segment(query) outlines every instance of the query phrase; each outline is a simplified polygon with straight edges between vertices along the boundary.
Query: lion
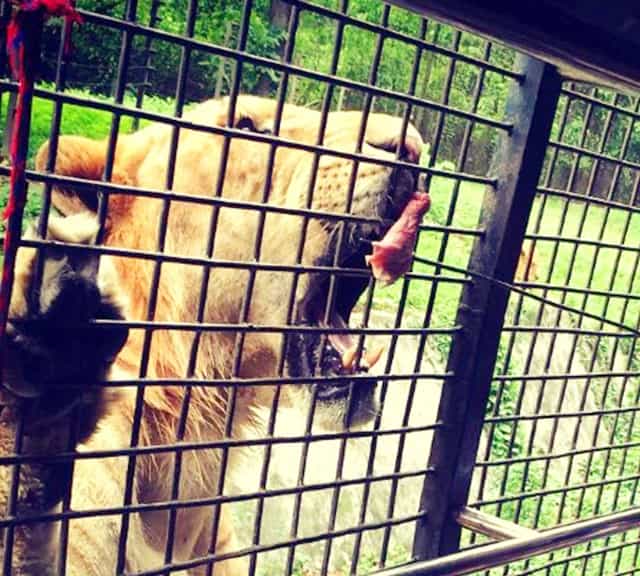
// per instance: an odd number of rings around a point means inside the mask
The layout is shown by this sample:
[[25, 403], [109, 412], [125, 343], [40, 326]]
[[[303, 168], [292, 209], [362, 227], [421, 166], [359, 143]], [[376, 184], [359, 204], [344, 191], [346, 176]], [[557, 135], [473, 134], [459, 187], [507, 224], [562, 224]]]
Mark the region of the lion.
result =
[[[358, 426], [377, 412], [376, 379], [367, 373], [381, 355], [349, 332], [349, 316], [359, 298], [372, 281], [366, 265], [375, 243], [375, 274], [391, 282], [406, 270], [421, 216], [428, 207], [425, 194], [416, 197], [418, 161], [423, 142], [415, 127], [389, 115], [371, 113], [362, 127], [362, 112], [330, 112], [323, 127], [320, 112], [286, 103], [281, 111], [275, 101], [241, 94], [233, 106], [228, 98], [202, 102], [185, 114], [179, 134], [168, 124], [156, 123], [117, 138], [110, 181], [120, 186], [101, 202], [93, 186], [62, 184], [53, 189], [53, 205], [64, 215], [105, 209], [104, 242], [129, 302], [129, 319], [161, 323], [150, 333], [134, 329], [115, 363], [120, 373], [170, 381], [166, 384], [127, 389], [85, 448], [93, 450], [129, 447], [136, 409], [141, 417], [139, 434], [133, 441], [146, 446], [240, 438], [261, 426], [257, 408], [311, 397], [314, 416], [335, 427]], [[224, 505], [181, 506], [177, 514], [153, 507], [130, 515], [124, 559], [128, 572], [161, 568], [168, 560], [185, 566], [191, 574], [202, 574], [213, 560], [216, 576], [240, 576], [249, 572]], [[185, 503], [222, 493], [225, 471], [232, 473], [235, 465], [226, 450], [204, 446], [181, 454], [179, 479], [174, 479], [178, 455], [164, 451], [136, 457], [132, 504], [151, 505], [176, 499]], [[118, 560], [119, 516], [73, 520], [70, 530], [92, 550], [78, 567], [68, 563], [71, 574], [113, 574]], [[61, 136], [57, 144], [54, 173], [65, 177], [101, 180], [106, 167], [107, 142], [76, 136]], [[102, 480], [82, 461], [76, 467], [73, 508], [121, 506], [127, 466], [125, 458], [110, 460], [109, 481]], [[37, 153], [36, 169], [43, 171], [49, 159], [48, 142]], [[284, 143], [274, 148], [262, 135], [277, 132]], [[229, 140], [216, 129], [229, 125], [239, 131]], [[403, 254], [403, 266], [392, 267], [393, 254]], [[272, 379], [276, 384], [250, 385], [255, 378]], [[317, 157], [311, 147], [320, 142], [327, 152]], [[355, 151], [367, 156], [356, 163], [346, 155]], [[188, 387], [170, 382], [178, 378], [194, 379]], [[294, 379], [296, 385], [277, 386], [278, 378]], [[162, 252], [167, 260], [158, 265], [151, 257]], [[384, 237], [394, 222], [398, 223], [391, 240]], [[213, 380], [217, 385], [198, 385], [198, 380]], [[141, 258], [117, 253], [124, 248]], [[170, 201], [157, 193], [168, 190]], [[173, 528], [173, 542], [166, 541]]]
[[[108, 374], [112, 363], [127, 339], [127, 328], [118, 325], [104, 327], [92, 323], [95, 319], [122, 320], [124, 304], [108, 265], [98, 266], [96, 253], [69, 252], [61, 248], [48, 248], [42, 251], [38, 266], [35, 249], [19, 248], [5, 341], [2, 348], [2, 386], [0, 390], [0, 453], [4, 456], [20, 455], [34, 457], [67, 452], [94, 432], [113, 394], [99, 385]], [[69, 491], [72, 468], [71, 460], [35, 460], [21, 463], [14, 481], [15, 466], [0, 466], [0, 499], [7, 514], [18, 518], [33, 517], [52, 512]], [[3, 530], [11, 531], [9, 548], [0, 547], [2, 562], [9, 554], [12, 574], [38, 576], [55, 573], [55, 547], [57, 528], [53, 522], [36, 522], [16, 525]], [[63, 219], [51, 217], [46, 239], [62, 242], [87, 243], [92, 241], [98, 229], [97, 221], [86, 213]], [[32, 229], [26, 237], [36, 237]], [[13, 499], [13, 510], [6, 508]]]

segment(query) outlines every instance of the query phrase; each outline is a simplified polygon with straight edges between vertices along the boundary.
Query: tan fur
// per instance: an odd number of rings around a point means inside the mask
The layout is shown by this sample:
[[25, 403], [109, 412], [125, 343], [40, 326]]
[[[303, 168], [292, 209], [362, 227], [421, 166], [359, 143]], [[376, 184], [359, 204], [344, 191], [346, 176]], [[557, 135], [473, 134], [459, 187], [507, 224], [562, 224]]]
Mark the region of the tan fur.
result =
[[[166, 182], [172, 131], [169, 126], [153, 124], [132, 135], [119, 135], [112, 181], [145, 189], [164, 190], [191, 196], [212, 197], [219, 179], [224, 182], [221, 195], [223, 199], [263, 203], [270, 145], [243, 139], [231, 139], [225, 174], [219, 173], [224, 137], [201, 131], [181, 130], [174, 181]], [[295, 280], [292, 272], [257, 271], [246, 318], [242, 312], [249, 271], [213, 266], [208, 285], [204, 322], [225, 324], [246, 322], [258, 325], [286, 325], [287, 305]], [[282, 348], [281, 334], [255, 333], [245, 335], [241, 359], [234, 358], [236, 333], [204, 331], [192, 376], [199, 378], [277, 376]], [[260, 263], [295, 264], [298, 241], [306, 234], [301, 263], [312, 266], [325, 251], [333, 226], [312, 218], [306, 229], [300, 216], [269, 213], [265, 219], [263, 239], [257, 254]], [[112, 194], [108, 200], [107, 245], [153, 251], [157, 250], [163, 200], [141, 196]], [[112, 574], [120, 525], [119, 516], [73, 521], [71, 537], [82, 544], [70, 555], [70, 574]], [[197, 322], [198, 297], [203, 277], [203, 266], [164, 262], [161, 268], [157, 305], [150, 315], [157, 321]], [[126, 458], [77, 462], [73, 506], [76, 510], [122, 505]], [[215, 209], [208, 205], [171, 201], [166, 238], [161, 241], [167, 254], [206, 258], [208, 231]], [[260, 212], [223, 206], [216, 213], [214, 260], [253, 262]], [[278, 146], [267, 203], [304, 209], [313, 165], [313, 153]], [[140, 444], [174, 444], [185, 391], [183, 386], [146, 387]], [[207, 441], [223, 438], [230, 393], [225, 387], [193, 386], [184, 440]], [[166, 512], [149, 512], [131, 516], [127, 561], [128, 572], [163, 566], [167, 520]], [[188, 375], [188, 360], [194, 337], [190, 331], [154, 330], [146, 375], [150, 377], [183, 378]], [[68, 135], [59, 140], [55, 173], [99, 180], [104, 170], [106, 143]], [[353, 165], [352, 161], [323, 154], [319, 163], [311, 208], [340, 214], [347, 210], [347, 186]], [[184, 453], [179, 497], [184, 500], [214, 496], [218, 479], [220, 452], [211, 449]], [[209, 553], [213, 507], [183, 509], [178, 516], [173, 560], [185, 560]], [[172, 454], [137, 457], [134, 502], [146, 503], [169, 500], [174, 461]], [[378, 219], [390, 185], [391, 167], [360, 162], [351, 212]], [[146, 260], [116, 257], [110, 258], [131, 301], [130, 318], [147, 319], [154, 264]], [[131, 388], [84, 449], [95, 450], [129, 446], [136, 394]], [[368, 120], [363, 154], [391, 160], [396, 154], [379, 148], [397, 143], [402, 120], [373, 113]], [[317, 143], [320, 113], [286, 104], [279, 133], [282, 138], [312, 144]], [[330, 113], [324, 146], [354, 153], [362, 115], [359, 111]], [[247, 426], [256, 425], [253, 408], [271, 404], [273, 388], [239, 387], [233, 418], [233, 436], [241, 436]], [[235, 118], [250, 117], [258, 129], [273, 129], [275, 102], [243, 95], [238, 102]], [[209, 126], [226, 126], [229, 102], [210, 100], [199, 105], [185, 116], [186, 121]], [[145, 334], [134, 329], [117, 362], [119, 371], [129, 377], [139, 374]], [[96, 200], [78, 191], [55, 189], [53, 202], [63, 213], [72, 213]], [[223, 508], [215, 551], [223, 553], [237, 549], [231, 525]], [[247, 570], [243, 559], [217, 563], [215, 575], [242, 576]], [[309, 281], [308, 274], [300, 276], [295, 301], [304, 297]], [[38, 152], [37, 166], [40, 171], [47, 163], [48, 145]], [[420, 137], [410, 124], [408, 133], [421, 145]]]
[[520, 252], [516, 271], [515, 275], [515, 279], [519, 281], [526, 281], [533, 282], [537, 281], [538, 277], [537, 264], [534, 255], [533, 246], [524, 246]]

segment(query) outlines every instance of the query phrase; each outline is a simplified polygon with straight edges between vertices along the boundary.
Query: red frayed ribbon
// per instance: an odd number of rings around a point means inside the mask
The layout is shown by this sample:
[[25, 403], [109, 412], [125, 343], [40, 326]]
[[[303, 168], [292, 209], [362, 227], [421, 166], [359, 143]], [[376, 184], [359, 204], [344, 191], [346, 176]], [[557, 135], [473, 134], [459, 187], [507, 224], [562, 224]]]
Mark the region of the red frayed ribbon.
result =
[[[26, 197], [25, 175], [28, 133], [26, 129], [28, 119], [25, 114], [26, 104], [31, 101], [39, 53], [39, 38], [33, 36], [39, 34], [40, 28], [33, 25], [46, 16], [64, 17], [69, 25], [80, 21], [80, 17], [75, 10], [74, 0], [27, 0], [18, 2], [7, 29], [7, 46], [11, 68], [14, 76], [18, 82], [18, 91], [15, 111], [12, 123], [10, 150], [11, 165], [9, 195], [3, 217], [7, 222], [4, 243], [4, 259], [2, 269], [2, 280], [0, 286], [0, 339], [4, 338], [14, 277], [14, 269]], [[68, 55], [71, 46], [68, 34], [64, 52]]]

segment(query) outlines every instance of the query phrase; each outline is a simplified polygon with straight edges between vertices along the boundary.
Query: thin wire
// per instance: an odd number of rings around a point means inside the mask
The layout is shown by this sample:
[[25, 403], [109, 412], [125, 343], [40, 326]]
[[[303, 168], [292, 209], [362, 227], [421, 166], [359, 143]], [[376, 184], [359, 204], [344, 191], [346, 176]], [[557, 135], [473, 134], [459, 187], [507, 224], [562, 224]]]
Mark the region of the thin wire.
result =
[[540, 296], [506, 281], [472, 270], [466, 269], [421, 256], [414, 255], [414, 261], [433, 266], [437, 266], [469, 276], [483, 279], [501, 287], [542, 303], [556, 308], [563, 311], [572, 313], [601, 322], [617, 328], [633, 336], [640, 337], [640, 330], [627, 325], [581, 309], [566, 305], [544, 297]]

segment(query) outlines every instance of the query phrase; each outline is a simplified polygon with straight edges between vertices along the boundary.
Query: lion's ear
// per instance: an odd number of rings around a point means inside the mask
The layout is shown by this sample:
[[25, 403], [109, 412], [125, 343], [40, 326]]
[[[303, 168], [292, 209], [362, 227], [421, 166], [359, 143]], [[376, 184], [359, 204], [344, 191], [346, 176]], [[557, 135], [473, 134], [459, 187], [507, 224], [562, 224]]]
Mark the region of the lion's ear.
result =
[[[86, 180], [100, 181], [104, 175], [107, 145], [106, 141], [96, 141], [82, 136], [59, 136], [57, 143], [57, 150], [55, 160], [54, 173], [58, 175]], [[89, 211], [94, 213], [98, 210], [99, 198], [96, 188], [89, 184], [54, 186], [52, 193], [52, 203], [62, 215], [67, 216]], [[114, 194], [109, 197], [109, 212], [120, 215], [129, 209], [132, 196], [125, 194]], [[35, 160], [36, 170], [47, 173], [51, 145], [48, 140], [40, 147]], [[131, 178], [116, 165], [112, 171], [111, 183], [128, 186], [132, 185]], [[118, 154], [126, 154], [124, 137], [118, 141]], [[144, 145], [136, 146], [144, 151]]]

